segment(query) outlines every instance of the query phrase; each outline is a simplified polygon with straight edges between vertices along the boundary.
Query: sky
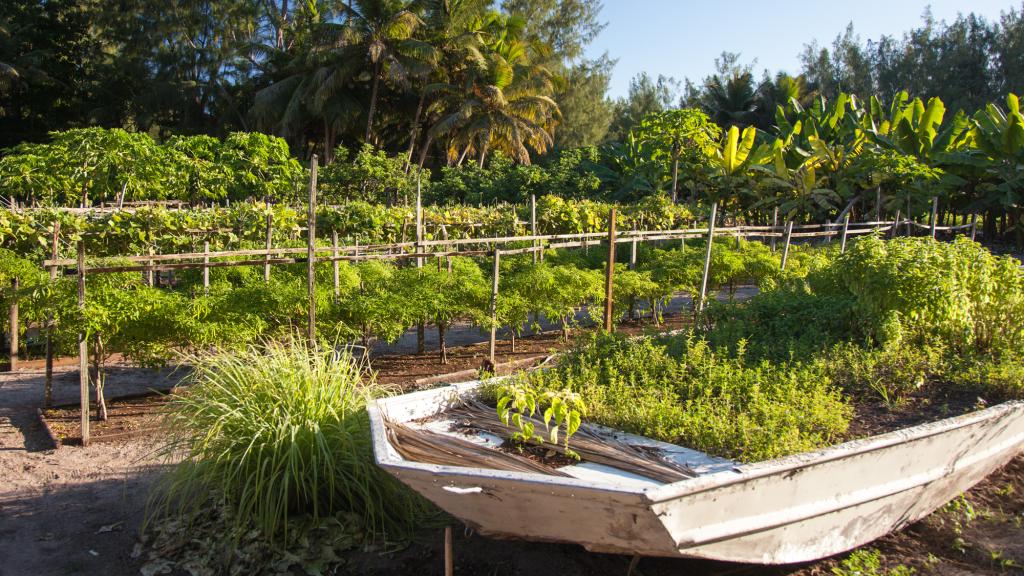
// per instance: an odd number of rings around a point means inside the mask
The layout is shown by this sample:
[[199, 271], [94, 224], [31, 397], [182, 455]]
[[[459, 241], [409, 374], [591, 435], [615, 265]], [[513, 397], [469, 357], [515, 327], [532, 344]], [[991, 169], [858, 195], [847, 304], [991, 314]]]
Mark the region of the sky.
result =
[[606, 52], [617, 61], [610, 88], [612, 98], [627, 95], [630, 79], [645, 70], [655, 79], [660, 73], [681, 80], [686, 77], [697, 82], [714, 71], [714, 59], [724, 50], [741, 53], [741, 62], [748, 63], [756, 58], [755, 75], [759, 80], [763, 70], [798, 72], [800, 67], [799, 57], [804, 45], [815, 39], [827, 45], [852, 22], [862, 41], [886, 35], [902, 36], [902, 32], [919, 26], [925, 9], [929, 5], [936, 20], [954, 20], [959, 12], [973, 12], [992, 20], [1014, 6], [1019, 12], [1024, 4], [1021, 0], [861, 0], [854, 1], [819, 0], [815, 2], [787, 0], [764, 1], [740, 0], [605, 0], [600, 19], [608, 25], [588, 48], [587, 57], [594, 58]]

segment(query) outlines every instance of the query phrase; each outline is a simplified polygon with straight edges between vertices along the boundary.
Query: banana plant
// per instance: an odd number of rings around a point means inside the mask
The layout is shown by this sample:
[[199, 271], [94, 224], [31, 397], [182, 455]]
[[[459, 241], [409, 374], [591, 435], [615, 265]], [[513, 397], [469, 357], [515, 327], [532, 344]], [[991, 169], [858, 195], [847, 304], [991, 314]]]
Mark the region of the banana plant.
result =
[[746, 183], [753, 167], [759, 164], [769, 156], [770, 149], [764, 145], [755, 146], [757, 131], [755, 127], [747, 127], [742, 132], [734, 125], [713, 150], [710, 163], [714, 185], [712, 193], [716, 196], [712, 200], [723, 200], [734, 199]]
[[1007, 111], [994, 104], [989, 104], [984, 111], [979, 111], [972, 119], [971, 133], [977, 149], [985, 155], [986, 182], [978, 188], [985, 195], [981, 199], [986, 208], [1000, 207], [1012, 213], [1019, 244], [1024, 244], [1024, 229], [1021, 217], [1021, 205], [1024, 200], [1024, 116], [1021, 112], [1019, 98], [1012, 93], [1007, 96]]

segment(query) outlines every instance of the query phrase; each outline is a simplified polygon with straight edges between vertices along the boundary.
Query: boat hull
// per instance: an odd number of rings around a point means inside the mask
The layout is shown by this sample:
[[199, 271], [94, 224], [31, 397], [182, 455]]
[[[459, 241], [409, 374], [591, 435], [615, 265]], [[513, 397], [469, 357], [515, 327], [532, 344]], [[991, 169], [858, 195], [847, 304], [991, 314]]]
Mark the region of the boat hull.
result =
[[926, 516], [1008, 462], [1024, 448], [1024, 402], [1011, 402], [969, 414], [786, 458], [726, 469], [670, 484], [644, 486], [463, 467], [424, 464], [403, 460], [387, 442], [382, 416], [402, 423], [442, 412], [455, 396], [472, 392], [477, 382], [379, 400], [370, 406], [377, 463], [432, 502], [487, 536], [528, 540], [577, 543], [592, 551], [671, 557], [688, 557], [761, 564], [784, 564], [808, 561], [848, 551]]

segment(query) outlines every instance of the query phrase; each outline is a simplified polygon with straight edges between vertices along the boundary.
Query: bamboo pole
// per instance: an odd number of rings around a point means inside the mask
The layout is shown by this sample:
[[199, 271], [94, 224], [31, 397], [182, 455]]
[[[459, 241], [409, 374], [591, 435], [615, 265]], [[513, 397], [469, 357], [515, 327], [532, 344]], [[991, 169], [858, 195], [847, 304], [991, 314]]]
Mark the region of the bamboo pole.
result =
[[938, 197], [936, 196], [932, 198], [932, 203], [930, 225], [930, 235], [932, 239], [936, 238], [937, 221], [938, 201]]
[[[79, 334], [79, 366], [80, 396], [81, 440], [83, 446], [88, 446], [90, 441], [89, 402], [88, 344], [86, 331], [82, 330]], [[77, 244], [77, 269], [78, 291], [78, 306], [80, 311], [84, 312], [86, 292], [85, 271], [85, 252], [84, 241], [79, 240]]]
[[845, 253], [849, 223], [850, 217], [848, 212], [844, 218], [843, 226], [841, 232], [841, 241], [840, 252]]
[[[45, 355], [46, 353], [45, 368], [44, 391], [44, 406], [49, 408], [52, 404], [52, 392], [54, 349], [53, 329], [54, 323], [54, 316], [52, 307], [47, 313]], [[58, 257], [60, 225], [60, 220], [55, 220], [51, 240], [51, 259], [55, 261]], [[49, 270], [50, 288], [53, 289], [57, 278], [57, 266], [50, 266]]]
[[490, 318], [491, 320], [489, 342], [489, 359], [492, 367], [495, 363], [497, 326], [497, 310], [499, 290], [500, 258], [501, 251], [495, 248], [493, 259], [493, 271], [492, 286], [490, 302]]
[[271, 268], [270, 263], [272, 244], [273, 220], [273, 213], [268, 212], [266, 221], [265, 242], [266, 253], [264, 267], [264, 283], [270, 283]]
[[15, 277], [11, 281], [12, 297], [9, 309], [9, 343], [10, 369], [12, 372], [16, 370], [19, 360], [18, 356], [19, 348], [19, 316], [18, 293], [20, 286], [19, 278]]
[[610, 333], [614, 330], [613, 319], [613, 292], [614, 268], [616, 257], [616, 207], [610, 209], [608, 224], [608, 258], [606, 268], [605, 302], [604, 321], [604, 329]]
[[707, 291], [712, 251], [715, 223], [717, 212], [717, 202], [712, 204], [707, 237], [707, 245], [701, 283], [696, 310], [698, 314], [702, 312], [704, 307]]
[[204, 254], [202, 271], [203, 287], [204, 295], [209, 295], [209, 266], [210, 262], [209, 251], [209, 241], [204, 239]]
[[787, 222], [785, 236], [783, 252], [781, 260], [781, 270], [785, 270], [787, 264], [792, 235], [793, 223], [791, 220]]
[[308, 319], [307, 334], [311, 349], [316, 349], [317, 345], [315, 328], [316, 324], [315, 295], [315, 258], [316, 221], [317, 182], [318, 162], [317, 155], [313, 154], [311, 160], [308, 202], [307, 245], [307, 282], [308, 304]]

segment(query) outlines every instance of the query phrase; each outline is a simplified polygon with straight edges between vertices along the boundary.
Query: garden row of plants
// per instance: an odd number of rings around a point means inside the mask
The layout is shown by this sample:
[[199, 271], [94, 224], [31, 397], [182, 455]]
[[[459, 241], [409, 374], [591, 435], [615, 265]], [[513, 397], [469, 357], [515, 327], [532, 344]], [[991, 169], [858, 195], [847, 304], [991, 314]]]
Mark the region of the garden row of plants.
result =
[[[210, 241], [212, 250], [229, 249], [247, 244], [264, 247], [268, 218], [272, 221], [273, 240], [276, 247], [302, 236], [307, 216], [304, 209], [281, 204], [243, 202], [224, 207], [173, 210], [162, 207], [146, 207], [125, 211], [78, 214], [57, 209], [22, 211], [0, 209], [0, 246], [37, 260], [49, 257], [54, 225], [59, 222], [61, 238], [66, 244], [82, 238], [88, 254], [99, 256], [143, 254], [152, 249], [157, 253], [174, 253], [201, 250], [204, 240]], [[407, 206], [391, 206], [356, 201], [338, 205], [317, 207], [317, 230], [322, 243], [336, 233], [342, 243], [384, 244], [415, 240], [415, 208]], [[527, 204], [482, 207], [466, 206], [428, 206], [423, 209], [424, 239], [516, 236], [530, 234], [531, 206]], [[586, 200], [567, 200], [547, 194], [536, 199], [537, 232], [541, 234], [569, 234], [606, 230], [611, 203]], [[663, 197], [652, 196], [640, 202], [618, 207], [616, 224], [620, 230], [664, 230], [682, 227], [695, 221], [688, 207], [673, 204]]]
[[[850, 424], [866, 406], [896, 411], [913, 397], [940, 405], [968, 395], [976, 407], [1024, 395], [1024, 276], [1016, 259], [995, 256], [965, 238], [946, 244], [923, 238], [882, 239], [870, 237], [852, 241], [845, 254], [833, 249], [794, 249], [795, 265], [781, 273], [771, 252], [755, 244], [716, 242], [713, 250], [720, 275], [714, 281], [723, 290], [735, 281], [757, 281], [761, 289], [752, 299], [713, 302], [696, 326], [677, 336], [639, 339], [599, 333], [585, 340], [553, 367], [491, 384], [495, 397], [525, 394], [535, 399], [537, 412], [547, 411], [553, 398], [570, 401], [565, 409], [586, 422], [596, 422], [743, 461], [756, 461], [834, 444], [850, 437]], [[154, 521], [161, 539], [171, 538], [165, 519], [210, 517], [229, 522], [230, 533], [292, 543], [331, 525], [357, 546], [403, 537], [428, 522], [432, 508], [373, 464], [365, 401], [391, 392], [377, 384], [346, 351], [313, 351], [286, 336], [280, 342], [233, 353], [203, 353], [189, 359], [197, 367], [188, 393], [174, 401], [170, 419], [175, 433], [166, 450], [186, 454], [156, 498]], [[675, 288], [687, 289], [693, 272], [687, 250], [655, 248], [642, 254], [638, 271], [616, 273], [639, 284], [676, 281]], [[558, 286], [537, 281], [559, 273], [588, 285], [588, 254], [553, 254], [542, 264], [508, 261], [510, 283]], [[453, 265], [453, 275], [478, 276], [466, 260]], [[620, 284], [619, 310], [629, 308], [629, 290]], [[395, 273], [435, 274], [429, 265], [421, 271]], [[949, 405], [948, 414], [964, 410], [962, 406]], [[564, 414], [563, 426], [578, 421]], [[534, 298], [556, 299], [547, 292]]]
[[[668, 110], [647, 115], [620, 144], [558, 152], [537, 165], [518, 165], [496, 153], [489, 164], [444, 167], [436, 179], [410, 166], [406, 155], [391, 156], [366, 146], [351, 157], [343, 151], [319, 173], [319, 196], [325, 203], [360, 202], [410, 206], [420, 186], [427, 204], [525, 203], [531, 195], [553, 195], [561, 198], [629, 202], [660, 195], [696, 206], [718, 201], [721, 208], [750, 222], [765, 222], [777, 207], [783, 219], [820, 222], [851, 210], [856, 220], [871, 214], [919, 217], [929, 212], [932, 198], [939, 198], [941, 213], [985, 214], [988, 236], [994, 236], [997, 219], [1006, 233], [1021, 219], [1020, 198], [1024, 193], [1017, 169], [1024, 157], [1024, 120], [1016, 94], [980, 110], [949, 113], [940, 99], [913, 98], [904, 91], [888, 103], [841, 94], [831, 102], [819, 97], [805, 106], [793, 99], [775, 109], [775, 126], [767, 132], [754, 128], [720, 127], [698, 109]], [[283, 140], [256, 133], [234, 133], [222, 141], [206, 136], [174, 136], [159, 145], [147, 135], [114, 130], [78, 129], [54, 134], [51, 142], [22, 144], [0, 157], [0, 194], [26, 204], [89, 206], [91, 201], [148, 200], [174, 198], [192, 202], [262, 200], [302, 203], [309, 171], [291, 156]]]

